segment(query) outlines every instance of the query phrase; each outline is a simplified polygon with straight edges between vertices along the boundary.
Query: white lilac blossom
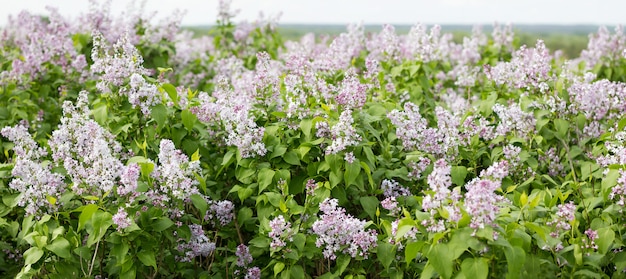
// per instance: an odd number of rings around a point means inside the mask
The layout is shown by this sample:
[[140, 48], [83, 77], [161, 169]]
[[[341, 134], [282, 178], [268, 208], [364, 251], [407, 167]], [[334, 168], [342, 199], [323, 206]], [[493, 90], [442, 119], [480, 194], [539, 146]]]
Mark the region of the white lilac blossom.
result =
[[505, 85], [511, 88], [531, 90], [537, 90], [542, 93], [546, 93], [549, 86], [548, 84], [551, 80], [550, 72], [552, 59], [542, 40], [538, 40], [536, 44], [535, 48], [529, 49], [523, 46], [513, 54], [513, 59], [509, 62], [500, 62], [492, 67], [486, 67], [486, 74], [488, 79], [492, 80], [498, 85]]
[[330, 135], [332, 139], [331, 145], [326, 148], [326, 154], [335, 154], [346, 149], [346, 147], [350, 146], [354, 146], [358, 144], [361, 139], [361, 137], [357, 132], [353, 124], [354, 120], [352, 116], [352, 111], [348, 109], [342, 112], [337, 123], [330, 129]]
[[127, 213], [124, 208], [120, 207], [119, 209], [118, 207], [118, 212], [112, 216], [112, 220], [115, 225], [117, 226], [117, 230], [120, 231], [128, 227], [132, 224], [132, 220], [129, 218]]
[[361, 83], [357, 77], [355, 72], [351, 70], [346, 73], [346, 76], [341, 83], [338, 89], [339, 91], [335, 99], [339, 105], [344, 106], [347, 110], [359, 109], [365, 104], [367, 96], [367, 86]]
[[59, 200], [61, 196], [65, 191], [64, 177], [57, 173], [52, 173], [50, 164], [40, 162], [47, 154], [46, 150], [37, 145], [24, 126], [19, 125], [14, 127], [4, 127], [0, 133], [15, 144], [13, 149], [16, 155], [16, 159], [11, 174], [13, 178], [9, 184], [10, 188], [20, 193], [16, 201], [18, 206], [25, 207], [26, 215], [39, 215], [45, 213], [51, 213], [55, 212], [58, 205], [50, 201], [50, 199]]
[[563, 165], [555, 147], [552, 147], [546, 151], [543, 155], [539, 154], [538, 158], [540, 161], [547, 162], [548, 171], [548, 175], [555, 177], [564, 176], [566, 173]]
[[224, 226], [231, 222], [234, 218], [234, 204], [226, 199], [222, 201], [209, 201], [210, 205], [205, 217], [205, 220], [211, 220], [214, 225], [218, 225]]
[[346, 213], [344, 208], [338, 207], [338, 200], [326, 198], [320, 205], [320, 210], [324, 213], [312, 224], [312, 232], [317, 236], [316, 247], [324, 247], [323, 253], [324, 257], [331, 260], [335, 260], [338, 252], [349, 255], [354, 258], [359, 256], [367, 259], [369, 250], [377, 245], [377, 234], [375, 230], [366, 230], [367, 222], [358, 219]]
[[227, 79], [223, 78], [219, 78], [215, 90], [211, 97], [206, 93], [202, 93], [198, 96], [201, 102], [200, 107], [196, 107], [191, 111], [195, 113], [199, 120], [212, 124], [216, 121], [220, 121], [226, 134], [225, 144], [237, 147], [243, 158], [253, 157], [254, 155], [263, 156], [267, 152], [266, 148], [262, 140], [264, 132], [264, 127], [258, 127], [251, 114], [252, 105], [256, 102], [250, 92], [238, 94], [231, 89]]
[[120, 160], [121, 145], [115, 140], [113, 135], [89, 117], [91, 112], [87, 106], [88, 102], [88, 95], [87, 91], [81, 91], [75, 106], [68, 101], [63, 104], [63, 116], [57, 130], [53, 131], [52, 136], [48, 143], [52, 151], [52, 156], [55, 162], [63, 165], [72, 181], [72, 190], [78, 195], [91, 195], [100, 196], [110, 193], [116, 184], [124, 168]]
[[569, 203], [563, 204], [559, 204], [557, 207], [557, 211], [552, 220], [546, 223], [548, 226], [552, 226], [556, 229], [550, 233], [551, 237], [558, 238], [560, 233], [568, 231], [572, 228], [570, 224], [575, 220], [576, 205], [571, 201]]
[[434, 163], [433, 170], [427, 179], [430, 192], [426, 192], [422, 201], [422, 210], [430, 214], [431, 218], [422, 221], [422, 225], [425, 226], [427, 231], [432, 232], [440, 232], [445, 230], [445, 223], [443, 219], [436, 219], [437, 210], [445, 209], [449, 215], [447, 221], [451, 223], [457, 223], [461, 218], [461, 212], [459, 204], [461, 197], [460, 188], [455, 188], [451, 191], [452, 182], [450, 173], [452, 168], [444, 159], [440, 159]]
[[487, 226], [496, 226], [495, 222], [496, 216], [499, 212], [500, 208], [499, 204], [505, 203], [506, 199], [502, 196], [497, 195], [495, 191], [501, 188], [502, 179], [508, 175], [509, 169], [509, 165], [507, 161], [501, 161], [495, 163], [487, 169], [482, 171], [479, 177], [473, 179], [465, 185], [466, 190], [464, 206], [467, 212], [471, 217], [470, 227], [476, 230], [484, 228]]
[[408, 163], [407, 168], [408, 166], [409, 172], [407, 176], [412, 180], [417, 180], [421, 179], [422, 174], [430, 164], [431, 162], [430, 158], [425, 157], [421, 157], [417, 162], [413, 161]]
[[158, 163], [151, 174], [159, 184], [148, 192], [149, 199], [157, 206], [165, 207], [167, 202], [173, 199], [186, 202], [190, 201], [190, 196], [199, 192], [197, 187], [198, 183], [195, 179], [194, 172], [199, 172], [199, 161], [189, 161], [189, 158], [181, 151], [175, 148], [174, 143], [170, 140], [164, 139], [160, 141], [158, 158]]
[[412, 195], [409, 189], [405, 187], [404, 187], [397, 182], [393, 180], [384, 179], [381, 183], [381, 190], [383, 190], [383, 194], [386, 198], [391, 197], [408, 196]]
[[144, 75], [148, 73], [143, 67], [143, 58], [133, 44], [129, 41], [129, 34], [125, 33], [113, 46], [109, 46], [107, 41], [100, 32], [94, 30], [93, 37], [93, 48], [91, 57], [94, 62], [91, 66], [91, 73], [99, 75], [100, 79], [96, 87], [102, 93], [111, 93], [111, 86], [118, 87], [124, 85], [125, 79], [129, 78], [134, 74]]
[[293, 236], [294, 232], [291, 227], [291, 223], [285, 220], [283, 216], [279, 214], [279, 216], [275, 218], [269, 222], [270, 229], [271, 229], [268, 235], [272, 240], [270, 244], [270, 248], [275, 251], [280, 249], [286, 246], [286, 241], [293, 241]]
[[188, 226], [192, 234], [188, 242], [180, 238], [178, 247], [177, 248], [178, 252], [184, 253], [184, 256], [177, 256], [176, 259], [180, 262], [191, 262], [195, 258], [200, 256], [205, 257], [209, 256], [216, 248], [216, 244], [210, 241], [201, 225], [196, 224], [192, 224]]
[[121, 184], [117, 188], [117, 195], [124, 196], [129, 195], [132, 201], [136, 195], [137, 185], [140, 173], [140, 168], [136, 163], [132, 163], [123, 168], [122, 174], [120, 176], [120, 180]]
[[509, 133], [513, 133], [517, 136], [523, 138], [527, 138], [534, 132], [536, 120], [531, 112], [525, 112], [520, 108], [519, 104], [512, 104], [507, 107], [500, 104], [495, 104], [492, 110], [496, 113], [500, 120], [495, 131], [496, 135], [501, 136], [505, 136]]
[[428, 121], [420, 114], [418, 106], [409, 102], [404, 105], [404, 111], [392, 110], [387, 116], [396, 128], [396, 135], [402, 142], [404, 148], [410, 151], [415, 150], [433, 154], [439, 157], [454, 157], [458, 151], [457, 149], [460, 143], [457, 139], [459, 135], [458, 127], [460, 123], [459, 117], [440, 107], [435, 108], [437, 119], [437, 128], [428, 127]]
[[614, 33], [612, 35], [606, 27], [601, 26], [596, 34], [590, 34], [587, 48], [581, 52], [581, 58], [585, 63], [585, 68], [589, 70], [593, 69], [598, 64], [615, 61], [623, 57], [623, 52], [626, 47], [626, 37], [624, 35], [622, 26], [617, 26]]
[[598, 137], [608, 129], [602, 123], [603, 120], [610, 119], [618, 119], [623, 117], [626, 113], [626, 88], [626, 84], [619, 82], [612, 82], [605, 79], [593, 82], [589, 81], [593, 78], [591, 77], [580, 80], [575, 80], [569, 88], [568, 91], [571, 103], [568, 107], [569, 112], [574, 115], [583, 114], [590, 121], [583, 129], [583, 133], [589, 137]]

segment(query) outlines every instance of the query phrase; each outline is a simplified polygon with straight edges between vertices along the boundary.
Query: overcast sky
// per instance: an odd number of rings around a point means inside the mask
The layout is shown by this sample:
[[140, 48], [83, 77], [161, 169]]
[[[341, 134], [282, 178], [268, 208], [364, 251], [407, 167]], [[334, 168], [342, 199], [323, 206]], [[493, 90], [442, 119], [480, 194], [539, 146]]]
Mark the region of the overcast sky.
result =
[[[429, 24], [490, 24], [494, 22], [520, 24], [583, 24], [614, 25], [626, 23], [626, 0], [620, 0], [407, 0], [233, 0], [232, 7], [242, 11], [234, 21], [246, 20], [251, 21], [257, 18], [260, 11], [270, 15], [282, 12], [280, 23], [342, 24], [363, 22], [367, 24], [414, 24], [419, 22]], [[146, 0], [146, 11], [157, 11], [161, 17], [176, 9], [185, 10], [186, 14], [183, 21], [183, 25], [200, 25], [211, 24], [215, 22], [218, 0]], [[87, 0], [25, 0], [21, 1], [3, 1], [0, 11], [0, 25], [5, 25], [8, 15], [18, 13], [23, 10], [45, 14], [47, 5], [58, 7], [61, 13], [73, 17], [88, 10], [89, 4]], [[112, 12], [119, 12], [128, 6], [129, 0], [112, 0]]]

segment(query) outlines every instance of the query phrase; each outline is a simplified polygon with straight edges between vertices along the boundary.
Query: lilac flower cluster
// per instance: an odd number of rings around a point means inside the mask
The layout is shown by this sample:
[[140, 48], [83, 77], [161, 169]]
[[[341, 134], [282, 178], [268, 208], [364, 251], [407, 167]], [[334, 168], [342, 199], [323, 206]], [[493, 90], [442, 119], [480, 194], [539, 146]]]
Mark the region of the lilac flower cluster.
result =
[[56, 163], [62, 164], [73, 182], [72, 189], [77, 195], [94, 195], [99, 197], [112, 191], [124, 169], [123, 165], [119, 159], [122, 146], [115, 140], [113, 135], [89, 117], [90, 111], [88, 107], [88, 95], [87, 91], [81, 91], [75, 106], [68, 101], [63, 104], [63, 117], [57, 130], [53, 131], [52, 136], [48, 143], [52, 151], [52, 157]]
[[[611, 190], [611, 192], [609, 196], [610, 199], [615, 199], [617, 196], [618, 200], [616, 203], [618, 206], [625, 207], [626, 205], [626, 170], [619, 170], [619, 177], [617, 181], [617, 185], [614, 186]], [[624, 209], [619, 209], [622, 210]]]
[[128, 195], [130, 198], [129, 202], [133, 202], [138, 195], [137, 191], [137, 184], [140, 173], [140, 168], [136, 163], [132, 163], [124, 167], [120, 176], [120, 181], [121, 185], [118, 185], [117, 190], [117, 195], [124, 196]]
[[177, 256], [177, 260], [180, 262], [191, 262], [195, 258], [200, 256], [205, 257], [209, 256], [216, 248], [216, 244], [209, 239], [206, 235], [204, 230], [201, 225], [195, 224], [190, 224], [189, 228], [191, 232], [191, 236], [189, 240], [185, 242], [184, 240], [180, 239], [181, 243], [177, 246], [177, 250], [182, 253], [184, 253], [184, 256]]
[[435, 217], [439, 209], [443, 209], [448, 212], [447, 222], [456, 223], [461, 219], [461, 212], [459, 204], [461, 196], [459, 188], [450, 189], [452, 182], [450, 174], [452, 168], [444, 159], [440, 159], [434, 163], [433, 170], [427, 179], [429, 187], [429, 192], [426, 192], [422, 201], [422, 211], [430, 213], [431, 218], [422, 221], [422, 225], [425, 226], [427, 231], [432, 232], [440, 232], [445, 230], [445, 223], [443, 219], [438, 219]]
[[209, 201], [209, 205], [210, 203], [209, 209], [206, 214], [204, 220], [212, 220], [215, 226], [219, 223], [219, 225], [224, 226], [230, 223], [234, 218], [234, 204], [230, 201], [226, 200], [218, 201], [212, 201], [213, 200]]
[[158, 158], [159, 162], [151, 174], [159, 184], [147, 193], [149, 198], [155, 206], [166, 207], [166, 204], [172, 199], [189, 202], [191, 195], [199, 193], [196, 186], [198, 183], [195, 179], [193, 172], [199, 172], [199, 161], [189, 161], [189, 158], [181, 151], [175, 148], [174, 143], [170, 140], [164, 139], [160, 141]]
[[499, 204], [508, 202], [504, 197], [496, 194], [495, 191], [500, 188], [502, 179], [508, 175], [509, 169], [509, 164], [506, 160], [495, 163], [485, 170], [481, 172], [480, 176], [472, 180], [465, 185], [467, 191], [465, 194], [465, 210], [472, 216], [471, 220], [470, 227], [476, 230], [484, 228], [487, 226], [495, 226], [495, 219], [500, 209]]
[[320, 205], [320, 210], [324, 213], [312, 224], [312, 232], [317, 235], [316, 246], [320, 247], [324, 246], [323, 254], [326, 259], [335, 260], [337, 256], [337, 252], [341, 252], [344, 254], [348, 254], [354, 258], [358, 256], [367, 258], [369, 249], [377, 246], [377, 234], [375, 230], [366, 230], [367, 222], [358, 219], [346, 213], [344, 208], [338, 207], [338, 200], [326, 198]]
[[[598, 233], [596, 230], [588, 229], [585, 231], [585, 235], [587, 236], [586, 240], [585, 238], [582, 239], [584, 246], [583, 244], [582, 248], [589, 249], [596, 251], [597, 251], [598, 247], [598, 246], [595, 241], [598, 237]], [[588, 257], [590, 253], [587, 253]]]
[[416, 150], [436, 155], [440, 157], [444, 157], [449, 153], [454, 156], [459, 143], [455, 140], [458, 138], [458, 118], [442, 108], [436, 108], [438, 123], [438, 128], [434, 128], [428, 127], [428, 123], [426, 119], [421, 116], [418, 106], [409, 102], [404, 105], [404, 113], [397, 110], [390, 111], [387, 116], [396, 127], [396, 135], [402, 141], [404, 149], [411, 150]]
[[354, 146], [358, 144], [361, 139], [361, 137], [357, 132], [353, 125], [354, 120], [352, 116], [352, 111], [349, 109], [342, 112], [337, 123], [330, 129], [330, 135], [332, 139], [331, 145], [327, 147], [325, 153], [328, 154], [335, 154], [346, 149], [349, 146]]
[[[54, 204], [65, 191], [64, 177], [57, 173], [52, 173], [51, 169], [51, 165], [40, 162], [47, 154], [46, 150], [37, 145], [24, 126], [19, 125], [14, 127], [4, 127], [0, 132], [5, 137], [15, 144], [13, 149], [15, 153], [16, 159], [12, 172], [13, 178], [9, 184], [10, 188], [20, 193], [16, 201], [18, 206], [25, 207], [26, 215], [39, 215], [43, 213], [53, 213], [58, 205]], [[54, 199], [55, 202], [51, 202], [47, 199]]]
[[404, 187], [397, 182], [393, 180], [383, 179], [380, 186], [383, 191], [384, 197], [389, 197], [410, 196], [411, 194], [410, 190], [406, 187]]
[[618, 60], [622, 58], [624, 49], [626, 49], [626, 37], [623, 32], [623, 27], [619, 26], [615, 27], [615, 33], [611, 34], [607, 27], [601, 26], [596, 34], [590, 34], [587, 48], [581, 52], [581, 58], [585, 63], [585, 67], [589, 70], [594, 68], [596, 64], [610, 62]]
[[571, 102], [569, 109], [570, 113], [575, 114], [583, 113], [590, 122], [583, 130], [584, 134], [590, 137], [597, 137], [606, 131], [607, 127], [603, 127], [600, 120], [609, 119], [614, 119], [623, 117], [626, 113], [626, 84], [605, 80], [590, 82], [591, 76], [582, 80], [575, 80], [568, 90]]
[[118, 207], [118, 212], [112, 216], [112, 220], [115, 225], [117, 226], [117, 230], [120, 232], [124, 229], [128, 227], [132, 224], [132, 220], [129, 218], [127, 213], [124, 208], [120, 207], [119, 209]]
[[269, 237], [272, 238], [272, 243], [271, 241], [270, 247], [273, 251], [277, 251], [286, 246], [287, 243], [284, 241], [293, 241], [293, 236], [294, 232], [291, 227], [291, 223], [285, 220], [283, 216], [279, 214], [279, 216], [270, 221], [269, 225], [271, 229], [269, 233]]
[[62, 17], [56, 8], [46, 7], [50, 14], [47, 21], [38, 15], [31, 14], [26, 11], [21, 12], [16, 18], [10, 18], [7, 24], [3, 30], [2, 41], [14, 44], [20, 50], [19, 57], [13, 57], [13, 54], [7, 52], [9, 60], [13, 61], [10, 71], [2, 73], [0, 84], [9, 81], [18, 81], [19, 86], [27, 86], [31, 83], [27, 82], [42, 77], [50, 70], [48, 65], [58, 66], [67, 77], [78, 76], [80, 82], [85, 77], [84, 72], [87, 62], [84, 55], [78, 54], [72, 40], [72, 36], [77, 30], [71, 25], [69, 21]]
[[407, 166], [409, 170], [408, 177], [413, 180], [417, 180], [421, 179], [422, 174], [431, 163], [431, 160], [427, 157], [421, 157], [417, 162], [413, 161], [409, 162]]
[[534, 132], [536, 120], [531, 112], [525, 112], [520, 108], [519, 104], [512, 104], [507, 107], [500, 104], [495, 104], [492, 110], [496, 113], [500, 120], [496, 128], [495, 133], [498, 136], [505, 136], [509, 133], [513, 133], [517, 136], [523, 138], [527, 138]]
[[349, 110], [362, 108], [361, 107], [365, 104], [367, 95], [366, 94], [367, 86], [361, 83], [353, 71], [349, 71], [346, 75], [339, 88], [339, 92], [335, 98], [338, 104], [343, 106]]
[[551, 79], [550, 75], [551, 63], [552, 59], [542, 40], [538, 40], [534, 49], [528, 49], [524, 46], [514, 53], [513, 58], [510, 62], [500, 62], [495, 66], [486, 68], [486, 74], [489, 79], [494, 81], [498, 85], [505, 85], [512, 88], [532, 90], [537, 90], [542, 93], [545, 93], [549, 87], [548, 83]]
[[236, 266], [239, 268], [233, 273], [236, 275], [243, 275], [245, 272], [244, 279], [260, 279], [261, 273], [260, 269], [257, 267], [249, 267], [253, 260], [248, 248], [245, 244], [241, 244], [237, 247], [235, 255], [237, 256]]
[[548, 171], [548, 175], [555, 177], [564, 176], [566, 173], [563, 165], [555, 147], [552, 147], [546, 151], [543, 155], [539, 154], [538, 158], [540, 161], [547, 162]]
[[256, 155], [263, 156], [267, 151], [262, 140], [264, 132], [264, 127], [258, 127], [251, 115], [252, 105], [256, 102], [249, 94], [235, 94], [225, 78], [220, 78], [211, 97], [206, 93], [199, 94], [200, 105], [192, 110], [201, 121], [206, 122], [210, 124], [216, 121], [220, 121], [226, 133], [225, 144], [238, 147], [242, 157], [247, 158]]
[[559, 204], [557, 207], [557, 211], [555, 215], [552, 220], [546, 223], [549, 226], [554, 226], [555, 230], [550, 233], [551, 236], [555, 238], [559, 237], [560, 233], [567, 231], [571, 229], [571, 224], [575, 219], [576, 206], [571, 200], [569, 203], [563, 204]]

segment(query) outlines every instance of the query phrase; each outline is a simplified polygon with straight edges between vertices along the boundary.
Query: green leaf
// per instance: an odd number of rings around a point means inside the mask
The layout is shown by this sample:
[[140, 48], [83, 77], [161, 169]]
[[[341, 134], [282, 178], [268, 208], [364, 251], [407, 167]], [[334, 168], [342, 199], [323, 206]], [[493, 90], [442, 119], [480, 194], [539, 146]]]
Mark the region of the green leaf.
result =
[[71, 256], [70, 249], [70, 244], [68, 240], [62, 237], [57, 237], [52, 243], [48, 244], [45, 248], [58, 256], [62, 258], [68, 258]]
[[612, 229], [608, 227], [604, 227], [597, 230], [598, 236], [596, 240], [595, 241], [598, 246], [598, 252], [602, 254], [606, 254], [609, 250], [612, 244], [615, 239], [615, 233]]
[[504, 251], [507, 262], [508, 271], [507, 278], [520, 278], [519, 276], [524, 265], [526, 259], [526, 255], [524, 251], [521, 247], [515, 246], [509, 246], [505, 247]]
[[306, 240], [306, 236], [304, 234], [300, 233], [299, 233], [293, 236], [293, 242], [298, 250], [303, 252], [305, 244]]
[[82, 208], [82, 211], [79, 217], [79, 219], [77, 231], [81, 231], [85, 226], [91, 219], [94, 213], [98, 210], [98, 206], [94, 204], [88, 204]]
[[285, 161], [286, 162], [292, 165], [300, 165], [300, 160], [296, 152], [292, 150], [291, 150], [284, 154], [283, 158]]
[[23, 264], [27, 265], [31, 265], [39, 261], [45, 252], [40, 248], [36, 247], [32, 247], [30, 248], [24, 252], [23, 256], [25, 263]]
[[166, 83], [164, 84], [162, 84], [161, 87], [167, 93], [170, 98], [174, 103], [176, 106], [178, 103], [178, 93], [176, 89], [172, 84]]
[[423, 242], [412, 242], [408, 244], [407, 245], [405, 249], [405, 260], [408, 266], [414, 258], [416, 258], [419, 252], [422, 248], [424, 244]]
[[93, 215], [90, 224], [91, 224], [91, 228], [88, 227], [89, 236], [87, 240], [87, 246], [91, 247], [94, 244], [102, 239], [108, 229], [113, 223], [112, 219], [112, 215], [108, 212], [100, 211], [96, 211]]
[[152, 227], [155, 231], [160, 232], [165, 230], [174, 225], [174, 222], [168, 218], [166, 217], [159, 217], [156, 221], [152, 223]]
[[451, 179], [453, 183], [459, 186], [463, 186], [465, 183], [465, 179], [468, 173], [466, 167], [462, 166], [452, 166], [451, 169]]
[[477, 279], [481, 279], [487, 278], [489, 270], [488, 260], [483, 258], [466, 258], [461, 265], [461, 271], [465, 276], [467, 278]]
[[308, 138], [310, 135], [310, 134], [312, 127], [313, 121], [310, 119], [305, 119], [300, 122], [300, 128], [305, 136]]
[[146, 266], [150, 266], [154, 268], [156, 270], [157, 268], [155, 256], [154, 251], [140, 250], [137, 254], [138, 259]]
[[283, 262], [278, 262], [274, 265], [273, 269], [274, 273], [274, 276], [276, 276], [284, 269], [285, 265]]
[[565, 139], [566, 138], [570, 123], [569, 122], [569, 121], [561, 119], [555, 119], [554, 122], [555, 127], [557, 134], [561, 139]]
[[348, 186], [354, 183], [358, 177], [360, 173], [361, 169], [361, 166], [358, 159], [355, 159], [355, 162], [351, 163], [346, 163], [345, 168], [346, 166], [346, 169], [344, 177], [346, 186]]
[[378, 198], [371, 196], [364, 196], [359, 199], [359, 200], [365, 212], [369, 215], [371, 219], [375, 219], [376, 217], [376, 213], [378, 206], [380, 202], [379, 202]]
[[181, 118], [184, 126], [187, 130], [191, 132], [197, 119], [196, 115], [191, 112], [190, 110], [186, 109], [181, 112]]
[[196, 207], [198, 209], [203, 216], [206, 212], [208, 208], [208, 204], [206, 200], [201, 195], [197, 194], [194, 194], [190, 196], [190, 198], [195, 208]]
[[378, 243], [377, 248], [377, 257], [386, 270], [388, 270], [392, 262], [395, 261], [396, 249], [395, 245], [393, 245], [385, 241], [383, 241]]
[[257, 176], [257, 180], [259, 185], [259, 190], [258, 192], [260, 193], [265, 189], [271, 184], [275, 174], [275, 171], [271, 169], [267, 168], [262, 168], [259, 172]]
[[452, 257], [447, 244], [443, 244], [439, 243], [434, 245], [429, 252], [428, 255], [429, 262], [439, 274], [441, 276], [446, 279], [451, 278], [452, 274], [454, 260]]
[[107, 115], [108, 113], [107, 108], [108, 110], [106, 103], [97, 103], [92, 110], [92, 115], [93, 115], [96, 122], [100, 125], [104, 127], [106, 127], [107, 123]]
[[164, 126], [167, 119], [167, 110], [165, 106], [161, 104], [155, 105], [157, 106], [152, 107], [151, 114], [152, 118], [157, 122], [157, 131], [161, 130]]
[[336, 276], [340, 276], [345, 270], [349, 264], [351, 260], [351, 257], [347, 255], [342, 255], [338, 257], [337, 256], [336, 266], [337, 268], [334, 274]]

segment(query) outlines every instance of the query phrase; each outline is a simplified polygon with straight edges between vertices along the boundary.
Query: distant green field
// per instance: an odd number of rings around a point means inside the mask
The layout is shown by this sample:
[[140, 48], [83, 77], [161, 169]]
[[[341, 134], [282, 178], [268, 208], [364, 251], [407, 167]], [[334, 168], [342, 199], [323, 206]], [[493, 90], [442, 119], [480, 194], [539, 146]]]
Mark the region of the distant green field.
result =
[[[589, 34], [597, 32], [599, 26], [591, 25], [514, 25], [515, 33], [520, 45], [526, 45], [533, 46], [538, 39], [542, 39], [550, 50], [562, 50], [564, 54], [567, 58], [578, 57], [583, 49], [586, 48]], [[346, 25], [316, 25], [294, 24], [281, 24], [278, 29], [285, 39], [292, 40], [296, 39], [308, 33], [336, 35], [346, 31]], [[463, 37], [471, 34], [472, 26], [468, 25], [442, 25], [442, 31], [448, 33], [453, 33], [455, 41], [461, 41]], [[192, 26], [187, 28], [193, 31], [198, 35], [206, 34], [212, 27], [210, 26]], [[396, 32], [400, 34], [407, 33], [411, 27], [410, 25], [396, 25]], [[381, 25], [365, 25], [365, 32], [379, 32], [381, 29]], [[482, 26], [483, 32], [490, 34], [493, 26]]]

